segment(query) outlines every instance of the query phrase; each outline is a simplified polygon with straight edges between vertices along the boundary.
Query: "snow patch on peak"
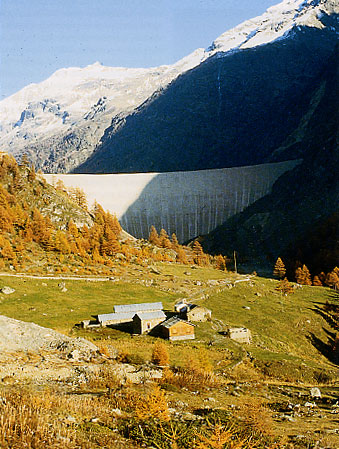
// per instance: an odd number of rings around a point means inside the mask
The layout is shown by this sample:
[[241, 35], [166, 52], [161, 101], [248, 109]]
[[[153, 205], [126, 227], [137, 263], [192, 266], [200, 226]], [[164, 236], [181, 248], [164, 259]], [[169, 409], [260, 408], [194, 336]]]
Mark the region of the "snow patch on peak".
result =
[[294, 27], [304, 25], [320, 28], [324, 27], [320, 20], [321, 17], [320, 12], [327, 9], [333, 12], [339, 12], [339, 6], [335, 6], [335, 2], [331, 0], [283, 0], [282, 2], [267, 9], [265, 13], [259, 16], [244, 22], [219, 36], [207, 50], [209, 56], [219, 52], [227, 52], [231, 50], [239, 49], [252, 48], [256, 46], [269, 43], [287, 36]]

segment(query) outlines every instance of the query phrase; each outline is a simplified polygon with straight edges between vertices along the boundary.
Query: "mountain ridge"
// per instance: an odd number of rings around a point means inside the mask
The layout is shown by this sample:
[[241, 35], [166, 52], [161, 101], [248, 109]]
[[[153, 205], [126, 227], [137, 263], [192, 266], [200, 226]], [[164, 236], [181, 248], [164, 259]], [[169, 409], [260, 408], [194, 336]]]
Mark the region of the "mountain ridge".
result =
[[[172, 65], [146, 69], [120, 68], [111, 68], [95, 63], [83, 69], [78, 68], [60, 69], [42, 83], [28, 86], [16, 94], [0, 102], [1, 129], [0, 142], [1, 149], [10, 152], [19, 158], [24, 152], [28, 153], [33, 163], [46, 172], [68, 172], [83, 163], [96, 149], [105, 131], [111, 124], [125, 119], [157, 92], [165, 88], [180, 75], [200, 65], [211, 57], [228, 56], [252, 47], [259, 47], [268, 42], [286, 38], [292, 26], [298, 26], [307, 23], [318, 30], [322, 29], [321, 14], [337, 12], [336, 2], [329, 0], [305, 1], [299, 0], [286, 0], [270, 8], [262, 15], [244, 22], [219, 36], [207, 50], [199, 49]], [[59, 93], [67, 90], [66, 100], [58, 97]], [[52, 85], [50, 96], [45, 97]], [[83, 78], [83, 82], [74, 82]]]

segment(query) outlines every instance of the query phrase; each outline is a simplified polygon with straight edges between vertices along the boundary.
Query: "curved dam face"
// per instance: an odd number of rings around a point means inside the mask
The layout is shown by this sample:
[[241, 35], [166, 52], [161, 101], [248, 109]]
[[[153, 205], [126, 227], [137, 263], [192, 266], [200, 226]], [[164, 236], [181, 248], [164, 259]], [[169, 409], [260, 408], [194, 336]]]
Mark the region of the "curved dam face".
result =
[[295, 167], [300, 161], [288, 161], [254, 166], [195, 171], [160, 173], [114, 174], [95, 175], [89, 174], [44, 174], [45, 179], [52, 184], [59, 179], [68, 187], [78, 187], [84, 190], [90, 207], [96, 200], [106, 210], [116, 214], [123, 228], [129, 233], [138, 238], [148, 238], [150, 228], [153, 224], [159, 231], [162, 227], [170, 234], [175, 232], [180, 243], [200, 235], [208, 233], [220, 225], [227, 219], [243, 210], [258, 199], [269, 193], [275, 181], [285, 172]]

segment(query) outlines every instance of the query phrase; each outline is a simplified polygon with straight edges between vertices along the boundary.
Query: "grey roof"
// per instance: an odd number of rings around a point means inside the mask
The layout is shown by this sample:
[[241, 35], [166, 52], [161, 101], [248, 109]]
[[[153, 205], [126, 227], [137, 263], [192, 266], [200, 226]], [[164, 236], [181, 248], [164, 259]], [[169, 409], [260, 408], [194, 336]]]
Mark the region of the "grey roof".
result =
[[161, 302], [155, 302], [153, 303], [145, 303], [135, 304], [119, 305], [115, 305], [114, 307], [114, 311], [117, 312], [132, 312], [136, 313], [140, 311], [145, 311], [162, 310], [163, 306]]
[[166, 316], [163, 311], [159, 310], [155, 310], [157, 311], [143, 312], [139, 312], [134, 315], [135, 316], [139, 317], [139, 319], [144, 320], [158, 319], [162, 319], [165, 320], [166, 318]]
[[136, 313], [132, 312], [124, 313], [114, 313], [104, 314], [98, 315], [98, 320], [100, 323], [113, 320], [123, 320], [128, 319], [132, 320], [135, 314]]
[[173, 325], [178, 323], [179, 322], [183, 322], [190, 325], [195, 327], [196, 326], [192, 323], [188, 321], [180, 319], [179, 317], [174, 316], [165, 321], [166, 322], [161, 323], [161, 327], [162, 326], [166, 328], [169, 328], [173, 326]]

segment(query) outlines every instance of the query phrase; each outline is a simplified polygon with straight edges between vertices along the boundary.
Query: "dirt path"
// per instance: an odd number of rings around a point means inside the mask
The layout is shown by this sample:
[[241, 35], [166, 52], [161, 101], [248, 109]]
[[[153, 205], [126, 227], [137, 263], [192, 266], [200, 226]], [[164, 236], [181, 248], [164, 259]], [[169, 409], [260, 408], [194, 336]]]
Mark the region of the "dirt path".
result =
[[0, 277], [4, 276], [9, 277], [28, 278], [32, 279], [47, 280], [81, 280], [97, 282], [108, 281], [113, 280], [109, 277], [92, 277], [70, 276], [62, 276], [48, 275], [42, 276], [34, 275], [30, 275], [22, 273], [23, 274], [17, 273], [10, 273], [1, 272]]

